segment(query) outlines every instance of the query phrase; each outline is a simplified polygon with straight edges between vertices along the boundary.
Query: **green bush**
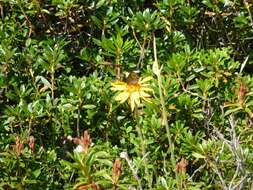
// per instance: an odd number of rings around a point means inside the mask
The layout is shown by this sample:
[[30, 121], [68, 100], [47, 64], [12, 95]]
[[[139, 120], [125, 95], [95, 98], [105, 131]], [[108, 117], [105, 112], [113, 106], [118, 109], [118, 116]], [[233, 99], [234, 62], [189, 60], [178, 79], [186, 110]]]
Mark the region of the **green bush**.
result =
[[52, 190], [61, 189], [92, 190], [103, 189], [190, 189], [194, 190], [201, 189], [251, 189], [253, 185], [252, 143], [253, 139], [253, 98], [252, 61], [253, 7], [251, 1], [213, 0], [136, 1], [104, 0], [91, 1], [71, 0], [34, 1], [22, 0], [0, 0], [0, 139], [0, 189], [45, 189]]

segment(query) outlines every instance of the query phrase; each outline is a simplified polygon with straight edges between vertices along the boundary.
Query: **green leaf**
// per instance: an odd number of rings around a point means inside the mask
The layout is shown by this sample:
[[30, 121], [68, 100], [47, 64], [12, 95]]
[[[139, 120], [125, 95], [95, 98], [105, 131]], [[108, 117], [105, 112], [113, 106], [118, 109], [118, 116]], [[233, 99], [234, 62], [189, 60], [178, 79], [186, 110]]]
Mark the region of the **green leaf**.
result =
[[237, 108], [227, 110], [224, 115], [225, 116], [227, 116], [231, 114], [239, 111], [239, 110], [243, 110], [242, 109], [241, 107], [235, 107]]
[[36, 81], [42, 80], [40, 81], [47, 87], [51, 89], [51, 84], [50, 83], [45, 77], [41, 76], [37, 76], [36, 79]]
[[99, 0], [99, 1], [96, 5], [96, 7], [97, 9], [103, 6], [104, 5], [105, 5], [106, 0]]
[[35, 178], [38, 178], [39, 174], [40, 176], [41, 170], [42, 169], [38, 169], [33, 171], [33, 176], [34, 174]]
[[88, 104], [87, 104], [83, 106], [83, 108], [88, 109], [92, 109], [96, 108], [96, 105]]
[[198, 159], [204, 159], [207, 158], [203, 155], [202, 155], [199, 153], [194, 152], [192, 155], [194, 157]]

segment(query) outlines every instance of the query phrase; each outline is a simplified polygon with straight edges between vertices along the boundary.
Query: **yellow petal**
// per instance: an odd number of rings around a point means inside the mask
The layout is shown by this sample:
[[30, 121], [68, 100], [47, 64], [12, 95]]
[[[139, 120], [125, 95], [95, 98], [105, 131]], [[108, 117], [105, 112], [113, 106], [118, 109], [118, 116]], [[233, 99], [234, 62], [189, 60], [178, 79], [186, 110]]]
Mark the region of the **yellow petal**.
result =
[[132, 102], [130, 98], [128, 102], [130, 104], [131, 110], [132, 111], [134, 111], [135, 105], [133, 100]]
[[140, 98], [140, 95], [138, 91], [134, 91], [136, 92], [132, 92], [130, 96], [131, 99]]
[[139, 83], [141, 84], [145, 83], [150, 80], [152, 80], [152, 77], [146, 77], [142, 79], [141, 79]]
[[122, 103], [126, 101], [129, 97], [129, 93], [124, 91], [124, 92], [119, 93], [115, 98], [116, 101], [120, 101], [120, 103]]
[[136, 92], [132, 92], [130, 95], [130, 100], [129, 98], [131, 110], [133, 111], [136, 105], [137, 100], [135, 99], [139, 99], [139, 94], [136, 90]]
[[141, 98], [146, 102], [152, 103], [149, 98], [143, 97]]
[[122, 91], [127, 89], [127, 84], [125, 82], [117, 81], [118, 82], [111, 83], [111, 87], [112, 85], [111, 90], [116, 91]]
[[151, 85], [147, 83], [142, 83], [144, 84], [139, 84], [143, 87], [146, 87]]
[[134, 99], [134, 101], [137, 107], [140, 105], [140, 97], [138, 96], [139, 97], [135, 96]]
[[140, 91], [140, 97], [145, 97], [143, 98], [150, 97], [150, 94], [147, 93], [143, 91]]
[[130, 99], [131, 105], [132, 110], [133, 108], [133, 107], [141, 105], [140, 104], [140, 95], [138, 91], [131, 93]]
[[147, 87], [143, 87], [142, 86], [141, 91], [148, 91], [153, 92], [153, 89]]

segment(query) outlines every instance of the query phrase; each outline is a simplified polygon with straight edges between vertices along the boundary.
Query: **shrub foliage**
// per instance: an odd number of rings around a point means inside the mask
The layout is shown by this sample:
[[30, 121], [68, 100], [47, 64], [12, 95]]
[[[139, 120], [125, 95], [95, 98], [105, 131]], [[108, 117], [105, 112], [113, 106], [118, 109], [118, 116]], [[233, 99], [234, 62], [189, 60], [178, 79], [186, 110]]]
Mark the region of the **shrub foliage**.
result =
[[194, 190], [201, 189], [253, 189], [253, 171], [253, 92], [252, 65], [253, 5], [251, 1], [219, 0], [175, 0], [139, 1], [107, 0], [0, 0], [0, 139], [0, 189], [6, 190], [39, 189], [47, 190], [66, 189], [84, 190], [121, 189], [180, 189]]

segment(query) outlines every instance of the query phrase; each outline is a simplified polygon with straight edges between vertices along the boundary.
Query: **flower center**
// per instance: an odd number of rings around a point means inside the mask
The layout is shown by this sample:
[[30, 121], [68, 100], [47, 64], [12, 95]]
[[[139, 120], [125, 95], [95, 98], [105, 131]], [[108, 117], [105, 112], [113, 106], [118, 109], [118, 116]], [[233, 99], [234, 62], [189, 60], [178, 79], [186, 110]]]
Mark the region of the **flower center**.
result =
[[140, 91], [141, 85], [137, 83], [138, 84], [127, 84], [127, 89], [129, 93]]

